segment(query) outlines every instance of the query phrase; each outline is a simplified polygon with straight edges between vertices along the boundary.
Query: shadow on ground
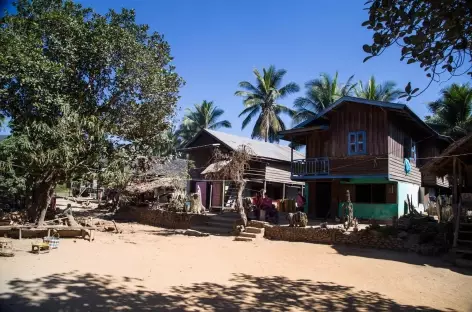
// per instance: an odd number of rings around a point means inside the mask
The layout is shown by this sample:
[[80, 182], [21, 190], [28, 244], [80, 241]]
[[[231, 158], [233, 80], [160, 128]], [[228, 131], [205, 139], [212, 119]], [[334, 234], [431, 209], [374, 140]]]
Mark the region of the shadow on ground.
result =
[[368, 258], [386, 260], [406, 263], [414, 265], [427, 266], [442, 268], [445, 268], [457, 273], [465, 275], [472, 275], [472, 269], [466, 268], [462, 268], [455, 266], [451, 263], [446, 261], [448, 255], [438, 256], [424, 256], [411, 252], [402, 252], [389, 250], [373, 249], [342, 245], [332, 245], [331, 247], [339, 254], [345, 256], [351, 256]]
[[11, 292], [0, 294], [0, 311], [104, 311], [120, 310], [141, 311], [285, 311], [289, 310], [324, 311], [439, 311], [427, 307], [402, 305], [376, 292], [358, 291], [352, 288], [332, 283], [320, 283], [307, 280], [293, 280], [282, 277], [258, 277], [236, 273], [227, 285], [212, 283], [200, 283], [172, 288], [168, 294], [151, 291], [140, 285], [141, 280], [127, 277], [118, 280], [108, 275], [83, 274], [78, 272], [69, 273], [57, 274], [31, 280], [16, 279], [9, 282]]

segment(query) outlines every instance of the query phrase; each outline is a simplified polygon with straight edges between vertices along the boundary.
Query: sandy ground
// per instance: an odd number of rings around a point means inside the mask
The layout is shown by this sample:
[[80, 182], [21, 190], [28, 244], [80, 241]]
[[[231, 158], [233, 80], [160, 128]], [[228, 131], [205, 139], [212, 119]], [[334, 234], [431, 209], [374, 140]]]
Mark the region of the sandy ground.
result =
[[30, 254], [31, 240], [13, 240], [16, 256], [12, 258], [0, 258], [0, 311], [108, 311], [112, 310], [135, 311], [336, 311], [390, 311], [395, 310], [428, 311], [445, 310], [472, 311], [472, 272], [446, 266], [441, 260], [411, 254], [311, 244], [270, 241], [262, 238], [250, 243], [233, 241], [231, 237], [188, 237], [169, 230], [134, 224], [119, 224], [123, 234], [97, 232], [95, 241], [91, 242], [80, 239], [62, 239], [58, 249], [46, 254]]

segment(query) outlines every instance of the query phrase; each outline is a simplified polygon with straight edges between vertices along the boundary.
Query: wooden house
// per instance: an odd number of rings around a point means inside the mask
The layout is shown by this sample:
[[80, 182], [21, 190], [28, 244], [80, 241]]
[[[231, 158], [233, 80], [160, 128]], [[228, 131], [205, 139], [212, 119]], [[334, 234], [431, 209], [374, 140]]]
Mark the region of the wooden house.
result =
[[[404, 214], [407, 195], [413, 196], [413, 203], [417, 208], [424, 200], [424, 186], [419, 168], [422, 163], [421, 157], [434, 156], [447, 146], [452, 140], [437, 133], [426, 124], [404, 104], [382, 102], [344, 96], [328, 108], [320, 112], [315, 118], [305, 121], [294, 128], [280, 133], [282, 139], [305, 145], [306, 149], [306, 157], [299, 159], [294, 155], [292, 159], [291, 176], [294, 181], [307, 182], [308, 196], [307, 212], [311, 218], [332, 218], [342, 215], [341, 208], [344, 201], [346, 190], [350, 191], [356, 217], [362, 219], [390, 220]], [[446, 183], [425, 173], [427, 187], [434, 188], [445, 187]]]
[[213, 166], [212, 160], [213, 152], [215, 148], [227, 153], [237, 149], [242, 145], [250, 148], [254, 155], [254, 160], [252, 161], [245, 177], [248, 181], [243, 196], [250, 196], [264, 188], [271, 199], [295, 198], [298, 189], [304, 187], [304, 182], [291, 180], [291, 154], [298, 158], [303, 158], [303, 154], [291, 151], [290, 147], [255, 140], [209, 129], [203, 129], [181, 149], [192, 163], [192, 167], [189, 172], [191, 180], [187, 188], [189, 192], [196, 192], [198, 186], [202, 194], [203, 205], [208, 208], [215, 209], [222, 209], [233, 206], [236, 195], [236, 191], [231, 181], [218, 181], [206, 179], [205, 173], [211, 171]]

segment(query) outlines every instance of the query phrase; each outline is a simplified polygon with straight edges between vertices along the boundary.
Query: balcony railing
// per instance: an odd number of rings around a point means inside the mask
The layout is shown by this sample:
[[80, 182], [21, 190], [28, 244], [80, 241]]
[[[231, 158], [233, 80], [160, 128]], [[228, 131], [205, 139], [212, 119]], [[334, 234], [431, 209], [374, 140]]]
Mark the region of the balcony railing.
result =
[[326, 156], [321, 158], [316, 158], [293, 160], [291, 165], [291, 169], [292, 177], [316, 176], [321, 175], [329, 175], [330, 168], [329, 164], [329, 160]]

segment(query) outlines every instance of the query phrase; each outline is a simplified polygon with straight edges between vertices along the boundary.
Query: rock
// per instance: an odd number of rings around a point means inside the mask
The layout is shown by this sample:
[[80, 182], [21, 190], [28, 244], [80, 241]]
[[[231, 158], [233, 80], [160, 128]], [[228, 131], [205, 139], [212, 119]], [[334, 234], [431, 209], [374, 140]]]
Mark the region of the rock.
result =
[[194, 230], [186, 230], [183, 234], [188, 236], [203, 237], [209, 236], [209, 234], [208, 233], [204, 233]]
[[401, 231], [403, 232], [398, 233], [397, 237], [401, 239], [406, 239], [408, 237], [408, 233], [405, 231]]

